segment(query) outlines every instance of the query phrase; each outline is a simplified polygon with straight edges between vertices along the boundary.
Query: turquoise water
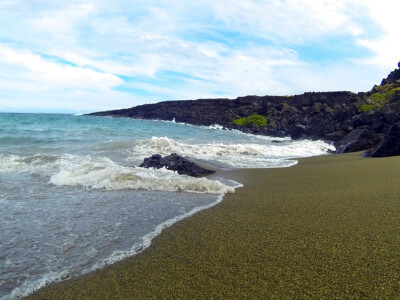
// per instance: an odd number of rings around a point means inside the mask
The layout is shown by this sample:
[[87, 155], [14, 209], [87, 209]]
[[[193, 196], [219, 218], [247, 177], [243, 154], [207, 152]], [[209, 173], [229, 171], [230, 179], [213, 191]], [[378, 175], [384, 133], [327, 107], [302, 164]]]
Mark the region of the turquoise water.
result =
[[333, 147], [321, 141], [296, 141], [251, 135], [223, 129], [218, 126], [200, 127], [170, 122], [101, 117], [47, 114], [12, 114], [0, 113], [0, 299], [19, 298], [49, 282], [75, 277], [140, 252], [150, 244], [151, 239], [176, 221], [219, 202], [225, 193], [232, 193], [240, 184], [214, 176], [198, 179], [180, 175], [164, 169], [158, 170], [137, 168], [144, 158], [156, 153], [166, 155], [173, 152], [210, 163], [221, 169], [251, 167], [286, 167], [295, 164], [294, 158], [324, 154]]

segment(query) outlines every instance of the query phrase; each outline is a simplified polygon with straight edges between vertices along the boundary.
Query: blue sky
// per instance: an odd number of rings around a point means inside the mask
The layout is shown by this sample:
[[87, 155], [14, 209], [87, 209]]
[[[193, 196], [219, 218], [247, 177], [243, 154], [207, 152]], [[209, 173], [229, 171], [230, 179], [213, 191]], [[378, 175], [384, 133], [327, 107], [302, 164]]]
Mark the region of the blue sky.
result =
[[173, 0], [167, 1], [85, 0], [62, 1], [54, 0], [0, 0], [0, 112], [59, 112], [78, 113], [130, 107], [141, 104], [169, 100], [221, 97], [231, 98], [247, 95], [289, 95], [312, 91], [348, 90], [356, 92], [369, 90], [396, 67], [400, 59], [399, 20], [400, 2], [390, 0], [375, 1], [365, 0], [334, 1], [330, 0], [245, 0], [203, 0], [193, 1]]

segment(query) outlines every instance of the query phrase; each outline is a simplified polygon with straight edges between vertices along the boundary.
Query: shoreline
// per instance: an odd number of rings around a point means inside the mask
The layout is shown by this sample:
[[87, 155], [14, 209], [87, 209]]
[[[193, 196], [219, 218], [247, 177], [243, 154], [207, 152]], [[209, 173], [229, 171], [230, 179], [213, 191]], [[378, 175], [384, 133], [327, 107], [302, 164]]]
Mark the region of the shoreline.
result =
[[[192, 216], [204, 210], [207, 210], [217, 205], [222, 202], [224, 197], [227, 194], [209, 194], [215, 196], [214, 201], [208, 204], [204, 204], [193, 208], [188, 212], [177, 215], [176, 216], [166, 220], [155, 227], [154, 230], [146, 234], [142, 238], [142, 242], [140, 245], [134, 244], [129, 250], [119, 251], [124, 258], [117, 258], [117, 255], [107, 258], [108, 263], [100, 264], [85, 272], [77, 276], [72, 276], [68, 275], [67, 279], [61, 279], [63, 273], [58, 274], [51, 279], [42, 279], [39, 284], [35, 283], [36, 288], [30, 288], [29, 294], [25, 293], [22, 294], [19, 289], [16, 295], [11, 294], [11, 299], [24, 299], [30, 295], [49, 285], [63, 282], [67, 280], [80, 278], [89, 274], [111, 266], [117, 263], [133, 257], [143, 252], [152, 244], [153, 240], [159, 236], [164, 230], [183, 220]], [[199, 165], [214, 170], [215, 173], [202, 178], [209, 178], [212, 180], [219, 180], [221, 179], [231, 181], [232, 186], [235, 190], [243, 186], [241, 183], [229, 179], [219, 173], [224, 171], [215, 164], [211, 164], [205, 161], [193, 160]], [[40, 288], [36, 286], [40, 284]], [[234, 170], [232, 168], [228, 170]], [[45, 282], [49, 282], [46, 285]], [[28, 295], [26, 296], [20, 296], [22, 295]]]
[[243, 183], [244, 187], [224, 196], [223, 201], [211, 209], [203, 210], [174, 224], [155, 238], [146, 250], [134, 256], [78, 278], [51, 284], [33, 293], [28, 299], [81, 299], [118, 298], [123, 299], [172, 297], [177, 298], [278, 297], [364, 297], [368, 296], [387, 297], [398, 295], [400, 280], [398, 256], [400, 252], [400, 217], [400, 203], [397, 199], [400, 191], [397, 185], [400, 178], [400, 171], [393, 167], [400, 164], [400, 157], [365, 159], [356, 154], [322, 156], [300, 159], [298, 164], [289, 168], [263, 169], [241, 169], [222, 171], [224, 177]]

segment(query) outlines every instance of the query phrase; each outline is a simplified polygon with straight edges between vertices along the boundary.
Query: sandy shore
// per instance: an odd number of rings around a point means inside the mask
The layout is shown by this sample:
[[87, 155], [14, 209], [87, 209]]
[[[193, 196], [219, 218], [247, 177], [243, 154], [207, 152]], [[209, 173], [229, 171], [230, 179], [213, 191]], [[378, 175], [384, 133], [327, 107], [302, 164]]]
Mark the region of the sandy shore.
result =
[[376, 159], [365, 159], [356, 154], [345, 154], [302, 159], [298, 165], [290, 168], [233, 171], [226, 175], [243, 183], [244, 187], [225, 197], [223, 202], [213, 208], [199, 213], [172, 226], [153, 241], [152, 246], [141, 254], [80, 278], [50, 285], [33, 294], [31, 299], [164, 299], [277, 298], [281, 299], [308, 298], [379, 298], [394, 299], [400, 296], [400, 157]]

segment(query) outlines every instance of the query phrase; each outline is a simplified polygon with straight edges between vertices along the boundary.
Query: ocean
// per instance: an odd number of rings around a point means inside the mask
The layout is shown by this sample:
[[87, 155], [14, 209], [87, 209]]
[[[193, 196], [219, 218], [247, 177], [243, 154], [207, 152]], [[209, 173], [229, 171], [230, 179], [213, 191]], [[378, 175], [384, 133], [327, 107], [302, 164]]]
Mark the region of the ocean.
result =
[[219, 169], [289, 167], [297, 163], [296, 158], [326, 154], [335, 147], [322, 141], [293, 141], [288, 138], [279, 138], [253, 135], [231, 130], [225, 130], [218, 125], [203, 127], [171, 122], [60, 114], [22, 114], [0, 113], [0, 299], [12, 299], [22, 297], [51, 282], [76, 277], [135, 254], [149, 246], [152, 239], [168, 226], [203, 209], [209, 208], [220, 202], [226, 193], [232, 193], [242, 184], [216, 175], [205, 178], [190, 178], [165, 169], [153, 170], [138, 167], [144, 158], [157, 153], [164, 155], [175, 153], [206, 162]]

